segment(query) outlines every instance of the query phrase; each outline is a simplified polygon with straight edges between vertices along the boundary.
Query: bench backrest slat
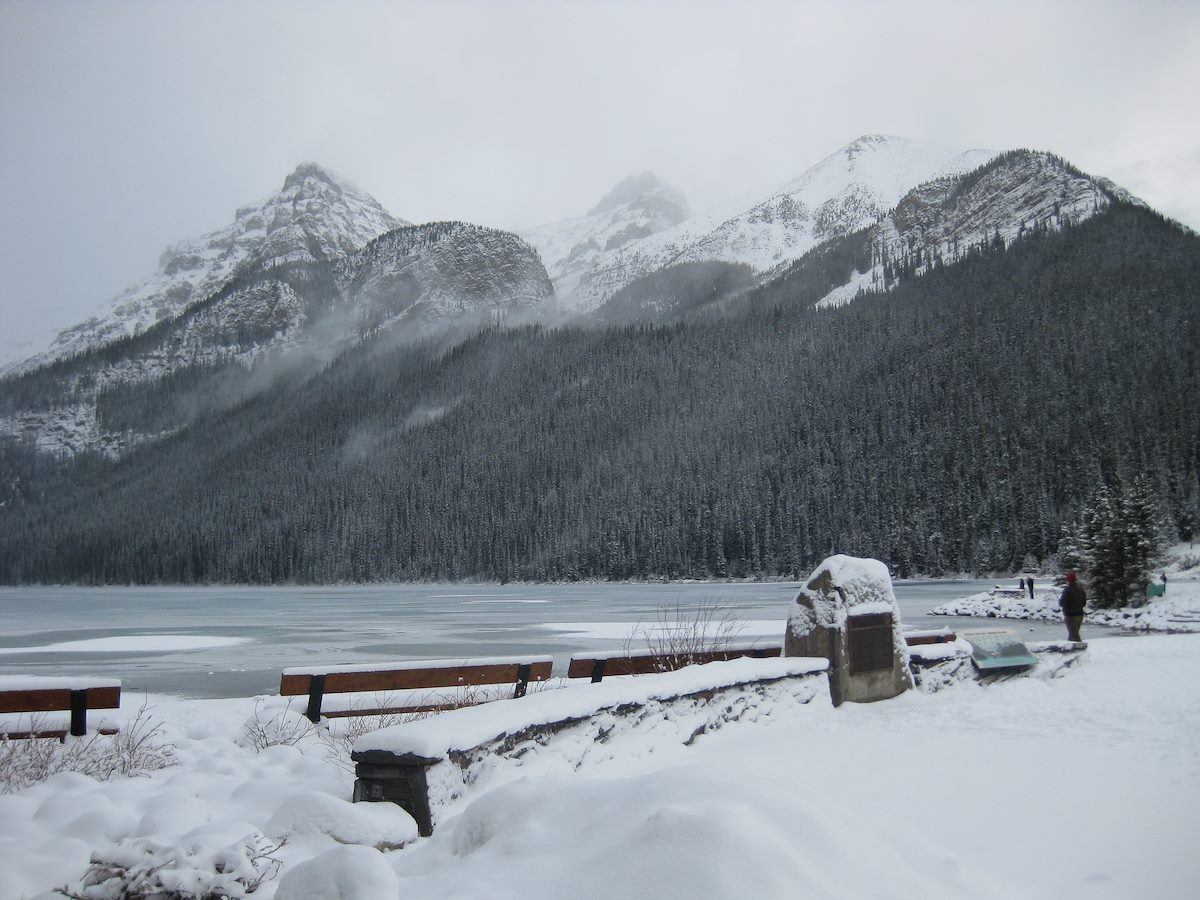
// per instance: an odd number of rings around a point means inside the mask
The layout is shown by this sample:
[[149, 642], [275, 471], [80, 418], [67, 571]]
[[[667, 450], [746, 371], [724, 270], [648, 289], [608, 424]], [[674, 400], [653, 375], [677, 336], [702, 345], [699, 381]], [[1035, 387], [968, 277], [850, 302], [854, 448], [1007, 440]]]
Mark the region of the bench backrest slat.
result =
[[704, 664], [746, 657], [779, 657], [783, 650], [778, 644], [755, 648], [743, 648], [705, 651], [682, 654], [637, 654], [626, 656], [600, 656], [578, 655], [572, 657], [568, 667], [568, 678], [588, 677], [597, 680], [607, 676], [635, 675], [650, 674], [679, 667], [671, 663], [680, 657], [686, 657], [690, 664]]
[[[71, 690], [62, 688], [52, 689], [14, 690], [0, 691], [0, 712], [21, 713], [63, 711], [72, 709]], [[86, 689], [87, 709], [115, 709], [120, 707], [120, 687], [97, 687]]]
[[[324, 693], [379, 692], [430, 688], [463, 687], [516, 683], [522, 663], [510, 663], [405, 669], [388, 671], [332, 672], [325, 674]], [[280, 695], [285, 696], [301, 696], [309, 694], [312, 674], [286, 674], [281, 677]], [[550, 678], [552, 661], [541, 661], [529, 664], [529, 681], [541, 681]]]

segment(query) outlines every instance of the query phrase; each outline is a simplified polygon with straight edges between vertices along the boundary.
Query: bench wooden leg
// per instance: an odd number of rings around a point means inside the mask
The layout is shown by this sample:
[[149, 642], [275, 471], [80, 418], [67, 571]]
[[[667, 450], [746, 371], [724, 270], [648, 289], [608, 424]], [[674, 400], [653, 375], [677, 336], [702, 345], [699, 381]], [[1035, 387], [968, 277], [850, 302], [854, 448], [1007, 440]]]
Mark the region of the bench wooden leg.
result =
[[525, 696], [531, 671], [531, 665], [527, 663], [519, 665], [517, 679], [513, 697], [517, 698]]
[[306, 716], [312, 723], [319, 723], [321, 716], [321, 711], [326, 675], [311, 675], [309, 696]]
[[87, 702], [87, 689], [79, 689], [70, 691], [70, 735], [75, 736], [84, 736], [87, 730], [86, 719], [88, 703]]
[[600, 682], [604, 676], [607, 662], [606, 658], [600, 658], [593, 661], [593, 669], [591, 679], [592, 683]]

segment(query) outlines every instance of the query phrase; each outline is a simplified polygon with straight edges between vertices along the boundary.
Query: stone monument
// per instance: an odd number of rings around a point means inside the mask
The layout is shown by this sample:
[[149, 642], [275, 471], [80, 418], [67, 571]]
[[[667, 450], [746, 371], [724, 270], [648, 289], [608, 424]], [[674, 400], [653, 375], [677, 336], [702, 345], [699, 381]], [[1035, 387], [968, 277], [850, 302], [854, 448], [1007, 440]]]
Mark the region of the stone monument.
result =
[[818, 657], [828, 659], [830, 692], [835, 706], [845, 702], [869, 702], [894, 697], [913, 686], [905, 640], [900, 630], [900, 612], [887, 566], [878, 560], [835, 555], [820, 564], [800, 591], [790, 611], [784, 645], [784, 656]]

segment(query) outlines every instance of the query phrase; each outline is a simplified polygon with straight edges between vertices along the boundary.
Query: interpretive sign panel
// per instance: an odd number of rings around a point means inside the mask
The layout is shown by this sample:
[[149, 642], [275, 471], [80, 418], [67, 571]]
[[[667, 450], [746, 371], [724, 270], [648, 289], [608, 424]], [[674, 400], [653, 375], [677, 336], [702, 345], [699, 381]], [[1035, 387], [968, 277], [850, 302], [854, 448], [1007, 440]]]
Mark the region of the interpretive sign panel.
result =
[[981, 671], [1034, 666], [1037, 660], [1015, 632], [1009, 629], [977, 629], [959, 631], [957, 636], [968, 641], [972, 646], [972, 659], [975, 666]]

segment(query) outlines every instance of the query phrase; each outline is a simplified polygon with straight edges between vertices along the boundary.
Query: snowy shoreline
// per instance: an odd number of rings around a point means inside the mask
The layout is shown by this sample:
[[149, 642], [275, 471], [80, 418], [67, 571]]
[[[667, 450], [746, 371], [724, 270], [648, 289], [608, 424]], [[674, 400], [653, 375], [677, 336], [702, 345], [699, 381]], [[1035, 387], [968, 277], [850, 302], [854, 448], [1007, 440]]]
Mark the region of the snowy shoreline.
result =
[[[0, 900], [49, 900], [58, 885], [76, 890], [94, 852], [152, 861], [181, 860], [175, 867], [194, 884], [221, 859], [247, 866], [255, 848], [287, 841], [274, 854], [279, 870], [248, 897], [287, 900], [565, 896], [646, 896], [681, 898], [889, 896], [901, 900], [935, 898], [1190, 897], [1194, 886], [1190, 828], [1200, 795], [1200, 638], [1147, 635], [1124, 641], [1097, 641], [1070, 671], [988, 685], [965, 681], [929, 695], [915, 690], [890, 701], [833, 708], [826, 698], [801, 707], [776, 707], [683, 745], [672, 727], [611, 734], [574, 765], [553, 754], [535, 754], [500, 778], [480, 779], [430, 838], [413, 839], [411, 818], [391, 804], [350, 804], [353, 777], [344, 743], [316, 730], [292, 730], [300, 715], [279, 718], [272, 733], [258, 729], [280, 698], [193, 700], [153, 697], [151, 712], [176, 758], [173, 766], [107, 782], [68, 772], [0, 799]], [[967, 828], [939, 826], [954, 811], [987, 810]], [[1062, 834], [1087, 834], [1083, 854], [1062, 854]], [[130, 695], [122, 715], [133, 717], [140, 699]], [[1049, 802], [1053, 815], [1030, 813]]]
[[[1088, 609], [1085, 614], [1085, 625], [1119, 629], [1131, 632], [1150, 632], [1187, 634], [1200, 633], [1200, 582], [1171, 583], [1171, 595], [1151, 600], [1143, 607], [1112, 609]], [[982, 592], [941, 605], [929, 611], [931, 616], [960, 616], [977, 618], [1057, 622], [1062, 620], [1062, 613], [1058, 605], [1059, 590], [1036, 589], [1033, 597], [1013, 595], [1011, 591]]]

